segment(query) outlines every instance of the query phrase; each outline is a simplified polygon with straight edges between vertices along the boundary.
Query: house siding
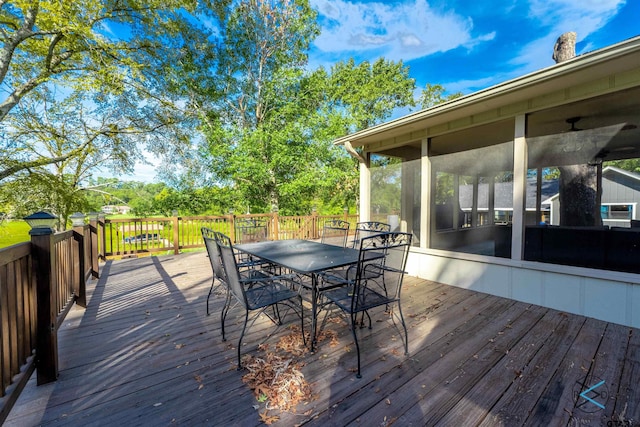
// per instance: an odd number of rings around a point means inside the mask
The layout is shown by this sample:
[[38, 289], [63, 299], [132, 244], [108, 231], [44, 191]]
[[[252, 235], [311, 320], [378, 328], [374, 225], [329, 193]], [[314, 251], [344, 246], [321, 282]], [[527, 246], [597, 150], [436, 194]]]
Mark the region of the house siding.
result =
[[498, 260], [494, 258], [433, 251], [427, 252], [414, 248], [410, 254], [407, 266], [408, 273], [424, 279], [537, 305], [586, 316], [605, 321], [640, 328], [640, 275], [599, 271], [599, 277], [595, 277], [594, 270], [537, 263], [524, 261]]

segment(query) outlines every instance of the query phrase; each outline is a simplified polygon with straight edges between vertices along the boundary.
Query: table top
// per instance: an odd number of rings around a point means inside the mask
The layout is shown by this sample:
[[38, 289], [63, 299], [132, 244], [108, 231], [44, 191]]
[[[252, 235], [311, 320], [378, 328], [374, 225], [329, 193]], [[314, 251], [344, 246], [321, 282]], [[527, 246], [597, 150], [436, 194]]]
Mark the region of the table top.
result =
[[[299, 273], [307, 274], [316, 273], [329, 269], [350, 265], [357, 263], [359, 256], [359, 250], [350, 248], [326, 244], [313, 241], [293, 239], [295, 240], [285, 240], [269, 241], [241, 244], [234, 246], [238, 250], [290, 269]], [[370, 253], [371, 259], [382, 258], [384, 253]]]

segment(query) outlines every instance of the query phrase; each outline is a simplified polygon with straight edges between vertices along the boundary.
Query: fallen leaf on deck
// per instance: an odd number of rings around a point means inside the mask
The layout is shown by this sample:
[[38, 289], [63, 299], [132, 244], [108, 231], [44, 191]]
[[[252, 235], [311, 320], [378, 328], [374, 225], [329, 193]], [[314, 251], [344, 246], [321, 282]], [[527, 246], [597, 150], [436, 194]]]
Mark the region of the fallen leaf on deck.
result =
[[270, 425], [279, 420], [279, 417], [277, 416], [272, 415], [268, 415], [267, 411], [260, 413], [260, 417], [263, 423], [267, 425]]

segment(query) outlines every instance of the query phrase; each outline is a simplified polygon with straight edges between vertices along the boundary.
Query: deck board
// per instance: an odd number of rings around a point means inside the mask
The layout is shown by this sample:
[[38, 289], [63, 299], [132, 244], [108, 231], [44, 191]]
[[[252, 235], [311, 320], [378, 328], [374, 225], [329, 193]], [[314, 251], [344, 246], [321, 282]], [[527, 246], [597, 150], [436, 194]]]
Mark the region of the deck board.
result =
[[[407, 276], [403, 290], [403, 309], [409, 332], [409, 357], [405, 357], [400, 333], [381, 311], [373, 313], [373, 329], [359, 329], [363, 379], [355, 379], [356, 355], [351, 333], [345, 323], [335, 320], [325, 325], [336, 332], [338, 345], [321, 342], [316, 352], [301, 356], [305, 378], [311, 385], [315, 398], [298, 406], [296, 413], [269, 412], [280, 417], [275, 425], [410, 425], [564, 425], [570, 422], [595, 425], [621, 419], [640, 426], [640, 334], [639, 330]], [[211, 297], [211, 316], [206, 316], [205, 300], [211, 281], [211, 268], [204, 252], [112, 261], [101, 266], [101, 279], [88, 285], [88, 308], [73, 308], [59, 332], [60, 377], [58, 381], [37, 388], [33, 377], [6, 421], [6, 426], [67, 425], [260, 425], [262, 408], [236, 371], [236, 346], [241, 323], [234, 311], [225, 325], [229, 340], [222, 342], [219, 313], [224, 300], [220, 295]], [[242, 352], [256, 354], [258, 343], [274, 346], [279, 337], [292, 332], [285, 326], [268, 339], [273, 324], [261, 319], [246, 333]], [[609, 394], [593, 396], [606, 407], [601, 409], [579, 397], [579, 384], [595, 378], [604, 378]]]

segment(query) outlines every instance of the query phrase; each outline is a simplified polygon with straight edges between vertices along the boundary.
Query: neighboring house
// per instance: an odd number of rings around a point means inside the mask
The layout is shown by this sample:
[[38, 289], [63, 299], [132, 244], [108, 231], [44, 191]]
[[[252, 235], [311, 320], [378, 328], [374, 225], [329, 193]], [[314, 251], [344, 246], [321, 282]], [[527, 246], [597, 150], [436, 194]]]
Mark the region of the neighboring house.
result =
[[[640, 205], [640, 175], [610, 165], [602, 170], [602, 184], [601, 215], [604, 226], [630, 228], [632, 220], [640, 219], [638, 209]], [[559, 183], [557, 179], [542, 180], [541, 191], [541, 221], [537, 221], [536, 215], [536, 178], [527, 178], [525, 225], [532, 225], [542, 222], [552, 225], [560, 225]], [[494, 223], [511, 223], [513, 216], [513, 181], [495, 183], [494, 208]], [[460, 186], [459, 192], [460, 208], [464, 215], [463, 227], [472, 226], [472, 217], [474, 190], [474, 186], [470, 184]], [[480, 183], [477, 187], [477, 217], [478, 225], [489, 225], [488, 213], [489, 209], [489, 183]]]
[[106, 214], [128, 214], [131, 210], [132, 209], [128, 206], [124, 205], [104, 205], [106, 206], [102, 206], [101, 211], [105, 213]]
[[[530, 225], [550, 221], [551, 205], [550, 198], [558, 193], [558, 179], [543, 180], [541, 184], [542, 203], [540, 208], [541, 218], [536, 218], [537, 182], [535, 178], [528, 178], [526, 193], [526, 211], [525, 223]], [[513, 181], [506, 182], [496, 182], [494, 188], [494, 223], [510, 224], [513, 219]], [[477, 216], [478, 225], [486, 225], [490, 223], [489, 212], [489, 183], [479, 183], [477, 191]], [[463, 222], [464, 226], [472, 226], [472, 218], [474, 191], [474, 185], [461, 185], [459, 192], [460, 207], [465, 215]]]
[[[640, 229], [609, 227], [564, 227], [538, 224], [547, 219], [555, 200], [541, 178], [545, 169], [573, 165], [589, 166], [597, 177], [596, 196], [600, 197], [607, 221], [630, 221], [636, 214], [637, 177], [602, 165], [606, 160], [640, 159], [640, 37], [636, 37], [457, 99], [340, 138], [334, 142], [343, 146], [360, 161], [360, 220], [365, 221], [376, 216], [371, 201], [379, 200], [383, 190], [376, 188], [371, 179], [376, 173], [372, 157], [400, 158], [398, 185], [399, 229], [412, 233], [414, 238], [407, 266], [410, 273], [419, 277], [635, 327], [640, 324]], [[529, 176], [539, 176], [533, 193]], [[459, 183], [475, 183], [464, 189]], [[569, 197], [581, 196], [570, 192]]]
[[[638, 205], [640, 202], [640, 175], [616, 167], [608, 166], [602, 170], [602, 189], [601, 214], [604, 225], [614, 227], [620, 227], [631, 228], [631, 221], [640, 218], [638, 211]], [[559, 202], [559, 195], [556, 194], [547, 201], [551, 207], [551, 217], [550, 224], [555, 225], [560, 225]]]

